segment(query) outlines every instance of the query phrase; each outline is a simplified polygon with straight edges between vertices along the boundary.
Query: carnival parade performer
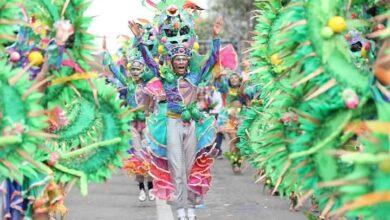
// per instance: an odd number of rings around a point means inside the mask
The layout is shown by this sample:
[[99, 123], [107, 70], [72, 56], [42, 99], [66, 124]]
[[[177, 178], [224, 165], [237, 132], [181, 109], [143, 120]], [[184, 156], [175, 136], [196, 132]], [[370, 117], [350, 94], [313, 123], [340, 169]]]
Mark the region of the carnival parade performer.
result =
[[[211, 54], [203, 66], [192, 58], [192, 52], [189, 46], [184, 46], [183, 41], [168, 44], [164, 45], [168, 51], [168, 64], [161, 67], [154, 60], [140, 38], [141, 31], [134, 22], [130, 22], [130, 28], [139, 41], [139, 48], [147, 64], [157, 78], [161, 79], [166, 96], [166, 101], [160, 101], [157, 111], [148, 119], [148, 136], [151, 146], [153, 159], [151, 171], [154, 178], [156, 196], [165, 200], [177, 210], [179, 219], [186, 219], [185, 209], [188, 209], [188, 219], [196, 219], [195, 206], [202, 202], [203, 197], [210, 188], [211, 176], [210, 170], [213, 160], [211, 156], [212, 146], [215, 139], [216, 130], [214, 126], [214, 118], [201, 113], [196, 107], [197, 87], [201, 82], [208, 80], [210, 71], [218, 61], [220, 44], [218, 36], [222, 28], [222, 19], [218, 19], [214, 25], [214, 37]], [[180, 11], [174, 5], [167, 9], [167, 19], [162, 22], [160, 28], [170, 37], [172, 29], [179, 27], [182, 41], [191, 31], [189, 27], [193, 24], [185, 19], [186, 11]], [[190, 36], [185, 42], [194, 42]], [[176, 23], [181, 19], [183, 23]]]
[[[111, 55], [107, 52], [105, 42], [104, 44], [104, 65], [107, 66], [114, 77], [111, 81], [117, 85], [121, 98], [125, 100], [123, 104], [132, 110], [134, 116], [131, 125], [131, 132], [132, 136], [131, 147], [128, 151], [130, 158], [125, 160], [123, 168], [127, 171], [129, 175], [134, 175], [140, 191], [138, 198], [140, 202], [144, 202], [148, 199], [154, 201], [155, 197], [152, 191], [153, 187], [152, 177], [148, 173], [150, 168], [149, 159], [146, 148], [145, 133], [146, 124], [145, 123], [145, 119], [151, 103], [151, 98], [144, 89], [145, 84], [142, 77], [147, 70], [144, 62], [140, 54], [136, 49], [128, 48], [122, 48], [124, 53], [120, 63], [116, 64], [112, 61]], [[146, 189], [145, 182], [147, 182], [147, 187]]]
[[233, 172], [237, 174], [242, 172], [243, 157], [242, 156], [239, 149], [236, 145], [240, 141], [237, 135], [237, 131], [240, 124], [239, 115], [243, 107], [247, 105], [248, 100], [243, 90], [243, 85], [241, 76], [237, 73], [225, 70], [215, 83], [223, 95], [224, 96], [227, 109], [221, 112], [220, 115], [219, 124], [222, 124], [222, 131], [228, 135], [230, 139], [230, 151], [225, 153], [225, 156], [230, 160]]

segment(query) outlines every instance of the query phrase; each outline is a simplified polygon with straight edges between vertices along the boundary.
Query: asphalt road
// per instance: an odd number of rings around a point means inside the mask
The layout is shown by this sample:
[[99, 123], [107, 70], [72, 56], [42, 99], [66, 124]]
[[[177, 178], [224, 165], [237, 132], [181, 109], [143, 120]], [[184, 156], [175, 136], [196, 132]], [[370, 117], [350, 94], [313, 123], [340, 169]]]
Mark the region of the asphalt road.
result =
[[[263, 194], [262, 185], [253, 183], [253, 170], [249, 168], [245, 169], [243, 174], [239, 175], [234, 175], [231, 170], [227, 160], [217, 160], [213, 170], [214, 175], [213, 186], [205, 201], [205, 205], [197, 210], [198, 220], [250, 220], [254, 219], [279, 220], [301, 220], [306, 219], [302, 213], [289, 211], [288, 200]], [[108, 182], [104, 184], [89, 186], [89, 193], [87, 197], [82, 197], [77, 188], [73, 189], [66, 200], [66, 204], [69, 209], [69, 214], [66, 219], [69, 220], [173, 220], [174, 212], [162, 201], [152, 202], [148, 201], [141, 204], [138, 200], [138, 192], [137, 185], [133, 179], [120, 172]]]

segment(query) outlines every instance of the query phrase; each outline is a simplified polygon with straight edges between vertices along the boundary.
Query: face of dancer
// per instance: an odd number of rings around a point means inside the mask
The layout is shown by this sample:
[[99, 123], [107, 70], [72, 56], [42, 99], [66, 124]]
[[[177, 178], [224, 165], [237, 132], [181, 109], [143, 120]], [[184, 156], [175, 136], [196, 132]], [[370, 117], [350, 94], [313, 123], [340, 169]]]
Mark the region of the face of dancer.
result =
[[230, 78], [230, 83], [232, 87], [239, 87], [240, 85], [240, 77], [236, 75], [232, 75]]
[[172, 61], [172, 63], [173, 71], [177, 74], [181, 75], [185, 75], [187, 72], [188, 67], [189, 65], [189, 61], [187, 57], [186, 56], [178, 55], [180, 56], [175, 56]]
[[139, 62], [134, 62], [131, 66], [130, 72], [131, 76], [135, 81], [139, 81], [140, 79], [141, 74], [143, 70], [143, 64]]

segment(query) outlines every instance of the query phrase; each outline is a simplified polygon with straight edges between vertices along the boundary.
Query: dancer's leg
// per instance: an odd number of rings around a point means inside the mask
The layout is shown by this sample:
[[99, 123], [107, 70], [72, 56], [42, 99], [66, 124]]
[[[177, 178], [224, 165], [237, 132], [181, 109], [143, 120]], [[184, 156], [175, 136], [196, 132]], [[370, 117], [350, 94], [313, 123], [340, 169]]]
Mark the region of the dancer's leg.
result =
[[[184, 139], [183, 143], [185, 156], [186, 175], [186, 179], [187, 181], [195, 161], [196, 157], [196, 150], [197, 140], [195, 130], [195, 124], [194, 122], [184, 128]], [[187, 207], [190, 208], [195, 208], [195, 207], [197, 203], [198, 196], [194, 193], [190, 191], [188, 191], [187, 199]], [[188, 190], [188, 187], [186, 183], [187, 189]]]
[[[186, 169], [184, 157], [183, 146], [183, 126], [181, 120], [168, 118], [167, 127], [167, 157], [171, 174], [175, 188], [173, 195], [169, 202], [174, 208], [178, 211], [185, 208], [186, 204], [187, 196], [187, 188]], [[181, 211], [177, 214], [181, 215]]]
[[148, 197], [150, 201], [154, 201], [155, 199], [155, 195], [153, 193], [153, 182], [152, 177], [148, 176], [147, 178], [146, 176], [148, 191]]

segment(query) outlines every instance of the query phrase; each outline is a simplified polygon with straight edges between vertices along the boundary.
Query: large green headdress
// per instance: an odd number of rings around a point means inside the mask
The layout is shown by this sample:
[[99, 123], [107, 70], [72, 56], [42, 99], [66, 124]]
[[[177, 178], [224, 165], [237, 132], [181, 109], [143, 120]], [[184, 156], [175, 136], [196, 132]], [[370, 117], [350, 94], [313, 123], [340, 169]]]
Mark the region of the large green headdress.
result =
[[[364, 56], [364, 50], [357, 60], [344, 34], [355, 29], [364, 35], [371, 31], [371, 24], [355, 19], [366, 19], [369, 14], [359, 10], [367, 7], [365, 2], [354, 3], [352, 7], [348, 7], [348, 1], [326, 1], [318, 0], [289, 2], [274, 0], [271, 1], [257, 1], [256, 5], [260, 10], [255, 40], [252, 50], [252, 60], [255, 66], [252, 78], [254, 84], [260, 84], [263, 90], [261, 96], [263, 105], [250, 109], [247, 113], [248, 120], [243, 123], [245, 129], [240, 131], [240, 137], [245, 143], [240, 144], [243, 153], [247, 155], [256, 166], [265, 171], [275, 185], [275, 189], [288, 194], [291, 190], [302, 192], [307, 199], [313, 192], [318, 199], [324, 215], [336, 213], [339, 208], [344, 207], [358, 196], [374, 190], [367, 185], [358, 183], [358, 179], [366, 172], [357, 165], [341, 163], [335, 152], [351, 151], [355, 137], [347, 129], [354, 120], [365, 120], [369, 117], [377, 117], [370, 89], [370, 68], [372, 61]], [[365, 209], [357, 209], [357, 213], [350, 210], [349, 215], [364, 215], [377, 213], [374, 205]], [[358, 170], [351, 173], [352, 166]], [[352, 19], [353, 13], [359, 17]], [[380, 170], [376, 173], [382, 175]]]
[[130, 136], [129, 129], [130, 114], [120, 107], [120, 103], [117, 99], [117, 90], [110, 85], [106, 85], [104, 80], [98, 79], [93, 81], [94, 91], [90, 90], [91, 82], [83, 80], [77, 80], [64, 84], [59, 84], [48, 89], [50, 95], [45, 99], [50, 109], [57, 107], [63, 109], [67, 123], [60, 126], [56, 126], [52, 132], [60, 138], [46, 142], [52, 153], [51, 157], [55, 173], [55, 177], [58, 182], [65, 183], [71, 182], [75, 180], [79, 182], [83, 194], [86, 193], [87, 182], [102, 182], [108, 179], [115, 169], [121, 167], [121, 160], [124, 156], [126, 151], [129, 147]]
[[85, 17], [85, 12], [91, 3], [84, 0], [73, 0], [69, 1], [65, 0], [54, 1], [44, 0], [34, 0], [32, 1], [26, 1], [25, 4], [30, 16], [34, 16], [36, 20], [40, 21], [48, 26], [50, 31], [50, 38], [55, 38], [59, 29], [58, 24], [63, 21], [68, 21], [73, 27], [73, 33], [66, 43], [66, 48], [71, 60], [75, 61], [86, 71], [90, 70], [89, 63], [93, 62], [92, 50], [94, 47], [94, 36], [87, 32], [93, 17]]

